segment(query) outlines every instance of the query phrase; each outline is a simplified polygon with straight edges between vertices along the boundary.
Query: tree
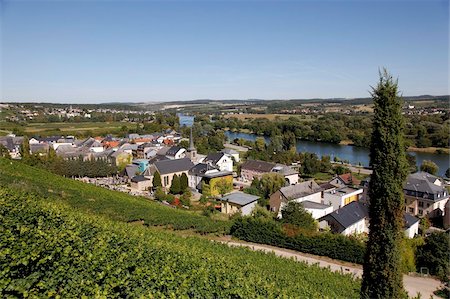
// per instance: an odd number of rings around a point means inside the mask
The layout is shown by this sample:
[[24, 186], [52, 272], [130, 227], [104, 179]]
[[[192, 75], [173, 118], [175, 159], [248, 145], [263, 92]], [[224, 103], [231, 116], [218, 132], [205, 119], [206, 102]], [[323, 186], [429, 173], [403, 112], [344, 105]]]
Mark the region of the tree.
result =
[[10, 158], [9, 150], [2, 144], [0, 144], [0, 157], [6, 158]]
[[294, 201], [289, 201], [288, 204], [283, 207], [281, 212], [282, 216], [282, 222], [284, 223], [291, 224], [303, 229], [309, 230], [313, 230], [313, 231], [317, 230], [317, 225], [314, 219], [311, 214], [306, 211], [301, 203]]
[[433, 161], [429, 160], [424, 160], [421, 165], [420, 168], [420, 170], [431, 174], [433, 175], [437, 175], [439, 168]]
[[260, 189], [264, 198], [269, 198], [271, 194], [272, 194], [278, 190], [286, 184], [285, 180], [283, 176], [277, 173], [266, 173], [261, 177], [260, 182]]
[[224, 196], [223, 195], [231, 191], [232, 191], [233, 188], [232, 181], [228, 180], [227, 181], [224, 177], [217, 182], [215, 186], [220, 195]]
[[157, 170], [154, 174], [154, 176], [152, 182], [153, 188], [163, 187], [162, 186], [161, 176], [160, 174]]
[[255, 140], [255, 146], [256, 150], [260, 152], [265, 151], [266, 146], [265, 139], [262, 137], [257, 137]]
[[175, 174], [173, 177], [172, 182], [170, 189], [170, 193], [175, 194], [179, 194], [181, 191], [180, 177], [179, 176]]
[[363, 279], [361, 289], [361, 298], [399, 298], [406, 296], [403, 286], [401, 267], [400, 247], [403, 235], [403, 222], [404, 206], [403, 185], [408, 172], [408, 165], [406, 158], [403, 134], [404, 121], [401, 113], [402, 101], [398, 94], [398, 84], [387, 71], [383, 70], [376, 88], [372, 88], [371, 94], [373, 98], [374, 110], [370, 152], [370, 164], [373, 170], [370, 181], [369, 187], [370, 209], [369, 207], [370, 229], [363, 269]]
[[30, 147], [28, 138], [25, 136], [22, 143], [20, 147], [20, 153], [23, 160], [26, 160], [30, 158]]
[[417, 251], [417, 267], [427, 267], [432, 275], [437, 275], [441, 280], [446, 280], [450, 274], [450, 259], [448, 254], [449, 250], [450, 239], [449, 235], [445, 232], [440, 232], [432, 234], [425, 239], [425, 244], [419, 247]]
[[187, 173], [182, 173], [181, 177], [180, 178], [180, 188], [181, 192], [185, 192], [185, 191], [188, 187], [188, 178], [186, 174]]
[[211, 190], [210, 185], [204, 182], [202, 182], [202, 195], [208, 198], [211, 197]]

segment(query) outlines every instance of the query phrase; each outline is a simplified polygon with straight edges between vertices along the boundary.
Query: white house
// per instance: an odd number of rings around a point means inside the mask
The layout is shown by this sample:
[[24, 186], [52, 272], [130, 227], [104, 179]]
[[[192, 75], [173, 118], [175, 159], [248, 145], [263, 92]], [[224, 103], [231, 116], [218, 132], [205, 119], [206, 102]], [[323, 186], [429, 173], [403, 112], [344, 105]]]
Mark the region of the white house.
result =
[[357, 201], [362, 193], [363, 193], [363, 189], [359, 189], [351, 187], [342, 187], [340, 188], [323, 192], [323, 203], [327, 205], [332, 205], [335, 211], [341, 208], [354, 201]]
[[235, 150], [227, 148], [226, 148], [222, 150], [221, 151], [221, 152], [233, 158], [236, 162], [240, 162], [240, 159], [239, 152]]
[[173, 160], [176, 159], [181, 159], [186, 157], [186, 149], [181, 147], [175, 146], [173, 146], [168, 149], [165, 154], [166, 157]]
[[230, 156], [227, 155], [223, 153], [211, 153], [213, 154], [208, 154], [206, 157], [202, 162], [218, 168], [221, 171], [233, 171], [233, 161]]
[[284, 206], [290, 201], [302, 202], [307, 201], [318, 203], [322, 203], [322, 198], [321, 194], [322, 188], [312, 180], [288, 186], [281, 188], [271, 195], [269, 200], [270, 210], [278, 213], [278, 217], [281, 217], [281, 211]]
[[404, 228], [405, 236], [408, 238], [413, 238], [417, 235], [418, 235], [419, 224], [420, 220], [417, 218], [409, 214], [405, 213], [404, 218]]
[[301, 202], [305, 210], [311, 214], [311, 215], [314, 219], [318, 219], [324, 216], [333, 212], [333, 206], [315, 202], [311, 201], [305, 201]]
[[250, 215], [253, 211], [256, 205], [259, 198], [258, 196], [248, 194], [241, 192], [235, 192], [227, 195], [221, 198], [221, 209], [222, 213], [229, 214], [234, 214], [240, 212], [244, 216]]
[[332, 232], [347, 235], [363, 233], [369, 233], [368, 208], [366, 204], [356, 201], [354, 201], [337, 210], [318, 219], [319, 221], [319, 227], [323, 228], [327, 226], [331, 229]]

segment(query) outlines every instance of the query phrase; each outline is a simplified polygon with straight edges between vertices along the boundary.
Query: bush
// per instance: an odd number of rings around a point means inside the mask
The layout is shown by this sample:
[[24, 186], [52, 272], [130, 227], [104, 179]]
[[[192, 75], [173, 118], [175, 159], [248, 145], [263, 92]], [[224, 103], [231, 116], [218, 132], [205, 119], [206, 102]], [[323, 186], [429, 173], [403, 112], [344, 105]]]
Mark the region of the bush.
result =
[[418, 271], [421, 267], [427, 267], [432, 275], [437, 275], [442, 281], [447, 281], [450, 274], [450, 263], [449, 250], [450, 238], [448, 233], [442, 232], [434, 233], [429, 236], [425, 239], [425, 244], [418, 247], [416, 258], [417, 260], [417, 267]]
[[246, 217], [238, 217], [234, 222], [230, 230], [230, 232], [233, 236], [246, 241], [276, 246], [313, 254], [322, 256], [326, 256], [335, 259], [362, 264], [364, 260], [365, 244], [355, 239], [341, 235], [337, 235], [329, 233], [308, 233], [310, 234], [301, 233], [294, 236], [287, 236], [283, 231], [281, 224], [275, 221], [270, 219]]

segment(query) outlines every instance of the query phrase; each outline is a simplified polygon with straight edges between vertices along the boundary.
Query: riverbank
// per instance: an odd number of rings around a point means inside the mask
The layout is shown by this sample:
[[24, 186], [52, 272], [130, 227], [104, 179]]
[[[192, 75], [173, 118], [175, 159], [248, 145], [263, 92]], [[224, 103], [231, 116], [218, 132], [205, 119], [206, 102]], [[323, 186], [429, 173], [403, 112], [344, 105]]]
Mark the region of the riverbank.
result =
[[[450, 154], [450, 150], [449, 148], [445, 148], [429, 147], [424, 148], [412, 147], [412, 146], [407, 149], [408, 152], [416, 152], [434, 154]], [[341, 145], [354, 146], [354, 143], [350, 140], [343, 140], [338, 144]], [[316, 141], [319, 142], [321, 141]]]

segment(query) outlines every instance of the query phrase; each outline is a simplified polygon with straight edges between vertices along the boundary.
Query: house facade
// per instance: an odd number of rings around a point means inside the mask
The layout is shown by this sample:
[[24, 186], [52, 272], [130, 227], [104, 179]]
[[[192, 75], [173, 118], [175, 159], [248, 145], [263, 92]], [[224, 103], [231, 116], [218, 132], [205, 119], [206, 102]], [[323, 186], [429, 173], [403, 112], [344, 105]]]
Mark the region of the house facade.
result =
[[323, 193], [323, 200], [324, 204], [333, 206], [333, 210], [337, 210], [347, 205], [352, 202], [357, 201], [362, 193], [363, 193], [363, 189], [359, 188], [355, 188], [346, 186], [339, 188], [330, 190]]
[[240, 213], [244, 216], [252, 215], [251, 214], [256, 206], [259, 197], [254, 195], [247, 194], [242, 192], [235, 192], [229, 194], [225, 196], [220, 199], [221, 203], [221, 212], [227, 214], [231, 215], [236, 213]]
[[233, 161], [231, 157], [223, 153], [211, 153], [213, 154], [208, 154], [203, 161], [203, 163], [209, 164], [212, 166], [216, 167], [221, 171], [227, 171], [232, 172], [233, 170]]

